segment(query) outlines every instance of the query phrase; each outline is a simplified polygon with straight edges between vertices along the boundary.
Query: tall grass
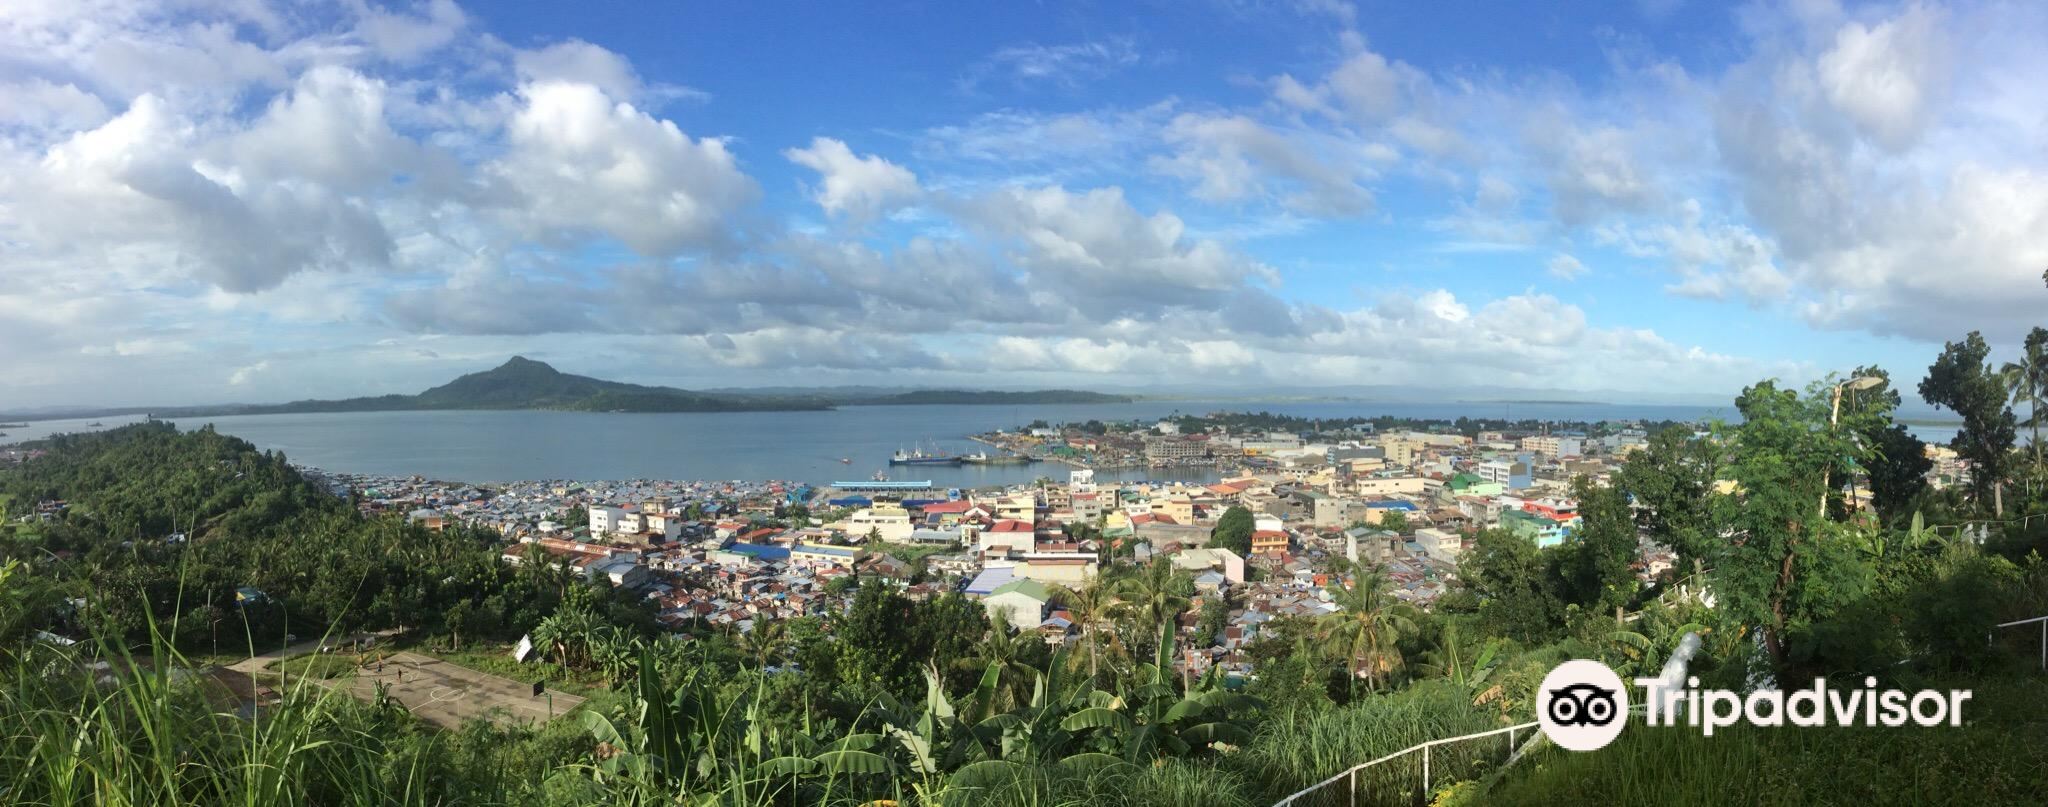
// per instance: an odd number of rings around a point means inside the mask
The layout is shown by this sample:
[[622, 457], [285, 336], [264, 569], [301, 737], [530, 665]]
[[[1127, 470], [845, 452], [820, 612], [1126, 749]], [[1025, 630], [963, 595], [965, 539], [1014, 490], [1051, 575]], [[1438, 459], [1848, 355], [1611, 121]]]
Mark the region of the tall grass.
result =
[[[1423, 681], [1402, 690], [1292, 719], [1269, 720], [1254, 743], [1229, 763], [1256, 783], [1267, 802], [1367, 761], [1432, 740], [1483, 732], [1511, 724], [1495, 710], [1473, 706], [1471, 690], [1442, 681]], [[1359, 804], [1409, 804], [1422, 787], [1421, 752], [1362, 771], [1358, 779]], [[1508, 738], [1504, 735], [1436, 747], [1431, 750], [1431, 779], [1436, 783], [1475, 777], [1507, 756]], [[1348, 804], [1350, 791], [1347, 783], [1338, 783], [1300, 804]]]
[[139, 656], [116, 644], [27, 645], [4, 666], [6, 684], [0, 702], [0, 803], [35, 805], [274, 805], [278, 804], [397, 805], [433, 803], [425, 781], [404, 759], [384, 738], [397, 736], [394, 717], [306, 682], [287, 688], [280, 704], [246, 720], [226, 711], [225, 701], [159, 637]]

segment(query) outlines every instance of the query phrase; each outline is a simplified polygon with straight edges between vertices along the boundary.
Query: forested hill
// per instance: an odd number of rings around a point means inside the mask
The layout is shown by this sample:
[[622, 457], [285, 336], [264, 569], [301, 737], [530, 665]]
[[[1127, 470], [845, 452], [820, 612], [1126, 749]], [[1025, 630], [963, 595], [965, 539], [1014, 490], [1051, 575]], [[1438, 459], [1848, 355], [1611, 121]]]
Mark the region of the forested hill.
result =
[[424, 410], [499, 410], [544, 409], [609, 412], [709, 412], [819, 410], [832, 408], [829, 401], [813, 397], [728, 395], [618, 382], [564, 373], [543, 362], [515, 356], [494, 369], [468, 374], [415, 395], [390, 395], [334, 400], [306, 400], [274, 405], [241, 405], [169, 411], [171, 415]]
[[[245, 629], [257, 637], [411, 625], [438, 618], [456, 603], [490, 618], [466, 627], [485, 632], [504, 620], [533, 620], [553, 607], [552, 597], [517, 582], [500, 561], [496, 533], [453, 527], [439, 533], [404, 524], [400, 518], [365, 519], [347, 502], [311, 483], [288, 465], [286, 457], [206, 428], [181, 433], [171, 423], [155, 422], [51, 439], [47, 453], [0, 474], [0, 501], [7, 510], [0, 551], [26, 560], [64, 558], [36, 580], [50, 603], [78, 597], [109, 627], [133, 640], [146, 640], [152, 618], [182, 648], [246, 647]], [[237, 603], [236, 591], [245, 587], [264, 592], [266, 608]], [[45, 502], [63, 502], [48, 520], [17, 521]]]

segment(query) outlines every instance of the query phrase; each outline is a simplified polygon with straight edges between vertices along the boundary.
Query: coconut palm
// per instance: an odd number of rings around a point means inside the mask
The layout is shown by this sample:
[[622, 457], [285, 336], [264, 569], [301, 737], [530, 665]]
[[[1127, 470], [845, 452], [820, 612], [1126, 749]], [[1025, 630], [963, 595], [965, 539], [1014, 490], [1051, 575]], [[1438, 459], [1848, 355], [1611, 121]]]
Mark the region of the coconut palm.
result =
[[1376, 690], [1392, 671], [1400, 667], [1402, 661], [1397, 645], [1401, 638], [1415, 631], [1414, 608], [1391, 597], [1391, 580], [1376, 567], [1367, 570], [1354, 565], [1351, 586], [1333, 585], [1328, 589], [1338, 610], [1321, 618], [1321, 635], [1341, 653], [1347, 664], [1353, 684], [1363, 676]]
[[1037, 640], [1036, 635], [1020, 631], [1007, 624], [1007, 619], [999, 617], [981, 643], [976, 647], [975, 655], [958, 660], [955, 665], [961, 669], [985, 673], [992, 669], [997, 670], [996, 709], [1007, 710], [1013, 708], [1024, 700], [1019, 694], [1029, 690], [1038, 671], [1023, 661], [1029, 642]]
[[2043, 446], [2040, 430], [2044, 420], [2043, 406], [2048, 403], [2048, 329], [2035, 327], [2026, 338], [2020, 361], [2005, 363], [2000, 370], [2000, 376], [2014, 404], [2026, 403], [2029, 407], [2029, 417], [2023, 424], [2031, 427], [2035, 466], [2038, 472], [2043, 466]]
[[1098, 576], [1079, 588], [1069, 590], [1065, 597], [1067, 609], [1072, 619], [1080, 629], [1083, 643], [1088, 652], [1090, 685], [1099, 683], [1099, 643], [1096, 630], [1111, 618], [1116, 610], [1117, 600], [1113, 590]]
[[785, 642], [787, 635], [787, 623], [779, 619], [755, 619], [747, 632], [738, 634], [735, 642], [756, 661], [757, 668], [764, 669], [776, 658]]
[[[1141, 570], [1136, 576], [1124, 579], [1117, 584], [1120, 612], [1133, 621], [1138, 636], [1170, 636], [1165, 627], [1174, 621], [1188, 606], [1192, 589], [1191, 579], [1168, 560], [1158, 559]], [[1162, 641], [1154, 649], [1155, 663], [1164, 668], [1170, 649], [1170, 642]]]

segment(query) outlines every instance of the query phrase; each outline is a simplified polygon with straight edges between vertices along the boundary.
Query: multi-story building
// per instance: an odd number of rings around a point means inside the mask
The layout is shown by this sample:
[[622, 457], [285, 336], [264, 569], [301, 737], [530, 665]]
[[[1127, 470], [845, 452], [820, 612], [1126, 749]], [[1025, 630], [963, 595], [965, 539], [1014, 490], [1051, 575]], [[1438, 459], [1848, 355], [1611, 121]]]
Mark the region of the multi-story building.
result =
[[1176, 436], [1152, 437], [1144, 439], [1144, 453], [1148, 462], [1180, 461], [1208, 457], [1210, 447], [1208, 441]]
[[1476, 471], [1483, 481], [1499, 484], [1511, 490], [1525, 489], [1533, 483], [1528, 463], [1498, 459], [1481, 462]]
[[1536, 435], [1523, 438], [1520, 442], [1520, 449], [1537, 455], [1557, 458], [1566, 458], [1584, 456], [1583, 438], [1573, 435]]
[[590, 533], [594, 536], [609, 535], [621, 532], [621, 523], [631, 512], [621, 507], [609, 505], [593, 505], [588, 508], [588, 525]]
[[1429, 557], [1456, 565], [1463, 549], [1462, 537], [1456, 533], [1438, 528], [1423, 528], [1415, 531], [1414, 541], [1421, 546]]
[[1283, 530], [1260, 529], [1254, 531], [1251, 537], [1251, 552], [1256, 555], [1274, 552], [1286, 552], [1290, 547], [1290, 539], [1288, 533]]
[[874, 507], [857, 511], [847, 521], [846, 531], [849, 536], [860, 539], [875, 538], [883, 541], [900, 542], [907, 540], [914, 529], [907, 511], [901, 507], [888, 505], [879, 505]]

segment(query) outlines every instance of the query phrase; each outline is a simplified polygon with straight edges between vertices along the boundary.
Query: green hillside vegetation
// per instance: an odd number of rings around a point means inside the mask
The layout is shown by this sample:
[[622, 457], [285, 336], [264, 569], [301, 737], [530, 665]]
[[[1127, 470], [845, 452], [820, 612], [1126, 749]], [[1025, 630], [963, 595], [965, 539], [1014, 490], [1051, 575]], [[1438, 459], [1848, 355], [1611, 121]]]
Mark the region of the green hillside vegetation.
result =
[[[1793, 391], [1765, 381], [1742, 392], [1740, 425], [1661, 430], [1606, 486], [1576, 490], [1585, 522], [1569, 543], [1544, 550], [1507, 532], [1483, 532], [1461, 560], [1458, 586], [1426, 610], [1401, 601], [1380, 569], [1340, 567], [1327, 591], [1333, 613], [1271, 620], [1244, 649], [1258, 675], [1241, 687], [1212, 675], [1179, 675], [1169, 662], [1213, 642], [1212, 633], [1180, 629], [1184, 615], [1212, 611], [1171, 563], [1121, 564], [1056, 600], [1086, 629], [1060, 648], [987, 621], [980, 606], [954, 594], [916, 602], [877, 582], [859, 587], [845, 610], [738, 630], [699, 623], [678, 636], [657, 631], [642, 598], [536, 564], [504, 565], [496, 535], [458, 528], [435, 533], [357, 512], [294, 474], [283, 457], [218, 434], [150, 424], [52, 441], [50, 454], [0, 474], [0, 678], [0, 793], [20, 804], [554, 804], [1259, 805], [1415, 743], [1528, 722], [1542, 676], [1567, 658], [1600, 659], [1626, 679], [1652, 673], [1688, 633], [1704, 640], [1689, 669], [1705, 686], [1741, 690], [1756, 676], [1976, 690], [1962, 728], [1642, 730], [1597, 753], [1565, 753], [1524, 735], [1522, 760], [1505, 768], [1506, 738], [1436, 748], [1428, 790], [1415, 759], [1377, 767], [1360, 777], [1357, 804], [1470, 803], [2033, 803], [2048, 786], [2039, 744], [2048, 737], [2048, 677], [2036, 669], [2037, 633], [1992, 630], [2001, 621], [2048, 614], [2048, 518], [2048, 479], [2039, 456], [2016, 450], [2004, 398], [1989, 399], [1984, 354], [1968, 339], [1947, 351], [1922, 396], [1972, 409], [1957, 445], [1995, 460], [1955, 487], [1930, 488], [1919, 452], [1895, 450], [1897, 393], [1874, 367], [1833, 418], [1831, 385]], [[399, 627], [404, 645], [451, 658], [483, 658], [530, 634], [544, 661], [521, 676], [572, 677], [591, 700], [545, 727], [432, 730], [385, 696], [363, 703], [295, 679], [251, 721], [212, 676], [182, 673], [299, 635]], [[1678, 551], [1678, 570], [1645, 584], [1634, 572], [1639, 531]], [[1874, 494], [1875, 512], [1850, 513], [1839, 485], [1851, 477]], [[1983, 544], [1933, 526], [1990, 518]], [[30, 531], [17, 521], [57, 498], [70, 506]], [[1351, 804], [1341, 785], [1301, 803]], [[261, 589], [260, 604], [236, 604], [241, 587]], [[303, 662], [318, 674], [346, 674], [332, 662]], [[1679, 591], [1712, 590], [1713, 608]]]

